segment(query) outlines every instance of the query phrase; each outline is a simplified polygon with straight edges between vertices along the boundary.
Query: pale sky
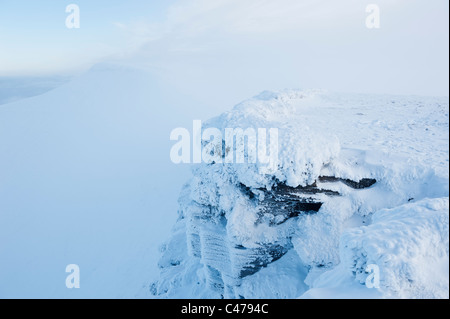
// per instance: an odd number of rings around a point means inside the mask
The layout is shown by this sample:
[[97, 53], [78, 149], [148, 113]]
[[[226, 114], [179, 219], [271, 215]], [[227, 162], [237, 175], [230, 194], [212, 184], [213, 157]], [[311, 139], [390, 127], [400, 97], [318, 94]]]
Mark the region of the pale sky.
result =
[[[184, 90], [199, 94], [215, 95], [227, 90], [258, 92], [262, 89], [305, 88], [319, 88], [348, 92], [430, 95], [448, 96], [448, 27], [449, 21], [447, 0], [218, 0], [184, 0], [162, 1], [134, 0], [123, 1], [113, 0], [74, 0], [70, 1], [40, 0], [0, 0], [0, 76], [59, 75], [84, 70], [98, 62], [111, 61], [152, 69], [170, 80]], [[81, 29], [67, 29], [65, 25], [66, 15], [65, 8], [70, 2], [80, 6]], [[374, 3], [380, 7], [381, 29], [369, 29], [365, 27], [366, 5]]]

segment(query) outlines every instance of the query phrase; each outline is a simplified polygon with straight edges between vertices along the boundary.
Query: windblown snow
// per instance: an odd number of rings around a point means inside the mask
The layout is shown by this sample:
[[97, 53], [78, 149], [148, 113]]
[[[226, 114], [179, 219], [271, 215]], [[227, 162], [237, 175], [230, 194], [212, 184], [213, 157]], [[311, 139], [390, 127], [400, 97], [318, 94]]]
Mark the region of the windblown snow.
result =
[[181, 192], [179, 215], [172, 236], [162, 248], [162, 257], [159, 262], [160, 278], [147, 288], [154, 296], [164, 298], [449, 298], [449, 219], [448, 184], [449, 180], [448, 99], [440, 98], [338, 94], [315, 90], [293, 91], [264, 92], [204, 124], [204, 128], [279, 128], [279, 159], [274, 172], [261, 174], [259, 164], [200, 164], [192, 168], [193, 176]]

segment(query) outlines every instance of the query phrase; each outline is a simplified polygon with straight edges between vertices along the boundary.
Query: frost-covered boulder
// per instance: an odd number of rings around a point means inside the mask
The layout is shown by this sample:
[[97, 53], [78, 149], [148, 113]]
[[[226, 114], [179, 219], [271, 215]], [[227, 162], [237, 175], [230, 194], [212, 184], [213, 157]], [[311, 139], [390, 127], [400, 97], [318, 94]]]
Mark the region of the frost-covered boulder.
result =
[[406, 298], [449, 298], [449, 198], [439, 198], [437, 199], [427, 199], [414, 203], [407, 204], [391, 209], [387, 209], [376, 212], [373, 216], [371, 225], [346, 232], [342, 237], [341, 250], [342, 262], [360, 283], [365, 283], [367, 276], [366, 269], [368, 265], [377, 265], [379, 269], [380, 289], [388, 296]]
[[371, 225], [347, 230], [341, 237], [340, 253], [341, 263], [333, 269], [318, 276], [310, 282], [311, 289], [304, 294], [303, 298], [321, 297], [348, 298], [370, 298], [374, 297], [393, 298], [449, 298], [449, 197], [444, 198], [426, 199], [416, 202], [410, 203], [391, 209], [384, 209], [373, 214]]

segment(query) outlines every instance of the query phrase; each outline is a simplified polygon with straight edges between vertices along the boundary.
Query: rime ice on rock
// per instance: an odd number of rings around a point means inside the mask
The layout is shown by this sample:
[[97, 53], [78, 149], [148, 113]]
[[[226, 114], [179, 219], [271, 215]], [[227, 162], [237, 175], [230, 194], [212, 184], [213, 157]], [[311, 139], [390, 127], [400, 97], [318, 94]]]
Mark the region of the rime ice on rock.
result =
[[[203, 127], [230, 128], [279, 128], [279, 148], [277, 169], [269, 174], [261, 174], [259, 164], [201, 164], [194, 166], [192, 179], [185, 185], [179, 199], [180, 208], [176, 231], [163, 252], [160, 280], [152, 286], [153, 294], [163, 296], [178, 296], [173, 292], [182, 285], [195, 287], [198, 296], [210, 297], [243, 298], [255, 297], [252, 290], [267, 279], [263, 269], [273, 266], [280, 278], [292, 276], [292, 280], [285, 281], [285, 287], [278, 286], [267, 293], [269, 297], [295, 297], [300, 285], [291, 269], [313, 273], [322, 269], [330, 269], [339, 263], [339, 239], [346, 222], [353, 219], [361, 225], [370, 222], [369, 216], [378, 209], [395, 206], [407, 202], [409, 198], [424, 196], [414, 185], [435, 179], [433, 174], [419, 166], [402, 167], [396, 170], [391, 158], [376, 163], [372, 158], [377, 154], [355, 149], [342, 149], [338, 139], [332, 132], [324, 129], [324, 122], [316, 123], [308, 120], [307, 114], [314, 108], [323, 108], [325, 114], [329, 104], [328, 97], [319, 91], [288, 91], [280, 93], [265, 92], [254, 98], [237, 105], [233, 110], [205, 123]], [[281, 264], [276, 262], [281, 259], [285, 260]]]

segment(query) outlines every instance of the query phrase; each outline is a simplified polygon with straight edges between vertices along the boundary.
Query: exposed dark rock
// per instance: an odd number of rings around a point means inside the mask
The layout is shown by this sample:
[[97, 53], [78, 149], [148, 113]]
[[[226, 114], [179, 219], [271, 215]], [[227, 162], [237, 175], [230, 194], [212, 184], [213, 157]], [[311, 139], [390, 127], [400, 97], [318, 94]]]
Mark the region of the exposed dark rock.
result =
[[[253, 243], [251, 247], [246, 247], [242, 244], [229, 245], [229, 235], [227, 231], [227, 220], [224, 213], [218, 207], [196, 203], [191, 203], [189, 209], [185, 210], [188, 226], [187, 237], [190, 256], [200, 257], [205, 267], [207, 282], [209, 287], [220, 294], [234, 295], [233, 287], [240, 286], [241, 279], [254, 274], [271, 263], [279, 259], [289, 251], [292, 247], [291, 239], [287, 236], [269, 244]], [[323, 187], [325, 183], [342, 183], [355, 190], [366, 188], [375, 184], [375, 179], [364, 179], [357, 181], [326, 176], [321, 176], [313, 185], [294, 187], [290, 187], [283, 183], [279, 182], [269, 190], [262, 188], [253, 189], [242, 184], [237, 185], [243, 195], [257, 208], [258, 214], [257, 225], [264, 223], [272, 227], [277, 227], [291, 219], [303, 214], [313, 214], [319, 212], [326, 199], [342, 195], [340, 193]]]
[[357, 182], [349, 179], [345, 179], [327, 176], [320, 176], [318, 180], [325, 183], [332, 182], [341, 182], [350, 187], [354, 189], [362, 189], [367, 188], [372, 186], [376, 183], [376, 179], [364, 178]]
[[[269, 191], [265, 189], [257, 189], [256, 191], [264, 194], [264, 198], [256, 203], [260, 208], [260, 216], [258, 223], [262, 223], [265, 219], [271, 225], [279, 225], [291, 218], [296, 217], [304, 213], [308, 214], [318, 212], [322, 206], [323, 202], [317, 199], [317, 194], [325, 195], [330, 197], [342, 195], [338, 192], [327, 189], [319, 188], [316, 182], [308, 186], [290, 187], [283, 183], [279, 183]], [[324, 183], [334, 183], [341, 182], [354, 189], [362, 189], [370, 187], [376, 183], [376, 179], [371, 179], [365, 178], [357, 182], [349, 179], [345, 179], [327, 176], [320, 176], [317, 181]], [[252, 200], [256, 200], [255, 193], [249, 188], [242, 184], [240, 184], [241, 190]], [[270, 216], [274, 217], [272, 220]]]
[[244, 247], [235, 248], [239, 250], [236, 254], [242, 254], [245, 258], [252, 257], [245, 265], [240, 271], [239, 278], [243, 278], [247, 276], [251, 275], [257, 272], [262, 268], [275, 261], [281, 258], [292, 246], [290, 245], [286, 246], [286, 245], [273, 244], [271, 245], [262, 245], [258, 248], [251, 249], [247, 249]]

